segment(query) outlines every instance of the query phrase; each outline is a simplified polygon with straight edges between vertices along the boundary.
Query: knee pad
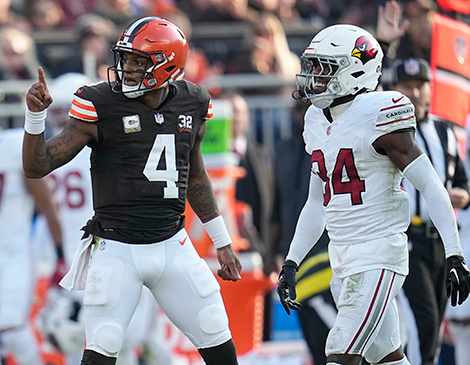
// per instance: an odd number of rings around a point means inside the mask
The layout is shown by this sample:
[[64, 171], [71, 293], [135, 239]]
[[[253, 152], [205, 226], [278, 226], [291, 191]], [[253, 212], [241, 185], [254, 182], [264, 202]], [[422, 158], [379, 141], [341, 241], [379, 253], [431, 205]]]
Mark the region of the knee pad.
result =
[[93, 340], [91, 340], [89, 346], [86, 348], [92, 348], [106, 356], [116, 356], [120, 350], [122, 346], [124, 336], [123, 329], [118, 325], [109, 321], [108, 323], [102, 323], [95, 328], [93, 335]]
[[197, 318], [200, 329], [204, 332], [208, 334], [215, 334], [224, 330], [228, 329], [228, 318], [224, 308], [218, 305], [213, 305], [208, 307], [204, 308], [197, 314]]

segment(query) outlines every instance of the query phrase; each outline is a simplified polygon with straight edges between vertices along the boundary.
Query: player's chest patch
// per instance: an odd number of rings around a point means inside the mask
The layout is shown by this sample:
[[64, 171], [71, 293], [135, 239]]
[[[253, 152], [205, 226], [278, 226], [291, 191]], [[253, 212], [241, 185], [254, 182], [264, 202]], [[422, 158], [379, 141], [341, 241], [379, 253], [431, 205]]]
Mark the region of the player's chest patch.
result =
[[155, 116], [155, 120], [157, 124], [163, 124], [165, 120], [164, 119], [164, 115], [159, 113], [158, 112]]
[[129, 116], [124, 116], [122, 119], [125, 134], [140, 132], [142, 129], [139, 115], [133, 115]]
[[187, 132], [191, 132], [193, 127], [193, 119], [192, 115], [184, 115], [182, 114], [178, 116], [179, 121], [178, 128], [178, 129], [180, 133], [185, 131]]

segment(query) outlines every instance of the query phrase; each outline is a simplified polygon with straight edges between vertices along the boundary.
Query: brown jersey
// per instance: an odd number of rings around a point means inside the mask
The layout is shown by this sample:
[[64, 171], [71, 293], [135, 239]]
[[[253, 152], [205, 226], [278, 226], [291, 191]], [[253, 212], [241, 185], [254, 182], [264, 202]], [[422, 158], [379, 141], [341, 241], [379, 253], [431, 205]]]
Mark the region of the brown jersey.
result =
[[185, 206], [190, 164], [190, 154], [199, 130], [211, 112], [210, 96], [206, 90], [195, 84], [182, 80], [170, 84], [170, 93], [164, 103], [156, 109], [147, 106], [138, 100], [128, 98], [122, 94], [113, 93], [107, 83], [81, 87], [75, 94], [69, 116], [85, 121], [96, 123], [99, 135], [98, 143], [90, 145], [92, 149], [91, 160], [91, 172], [93, 188], [93, 200], [95, 215], [87, 224], [85, 231], [102, 237], [129, 243], [149, 243], [156, 242], [169, 238], [184, 226], [183, 214]]

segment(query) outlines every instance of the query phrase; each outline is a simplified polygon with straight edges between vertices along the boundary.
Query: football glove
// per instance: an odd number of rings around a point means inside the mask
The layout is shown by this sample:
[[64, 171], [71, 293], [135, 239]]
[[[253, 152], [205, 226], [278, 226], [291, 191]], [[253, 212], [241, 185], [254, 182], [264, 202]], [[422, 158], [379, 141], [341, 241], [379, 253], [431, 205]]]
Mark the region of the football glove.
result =
[[296, 273], [298, 270], [297, 264], [291, 260], [286, 260], [283, 265], [278, 280], [277, 292], [280, 298], [282, 304], [288, 315], [290, 315], [290, 309], [299, 310], [301, 309], [302, 304], [293, 300], [296, 298], [296, 292], [295, 288], [296, 284]]
[[459, 305], [463, 303], [469, 295], [470, 290], [469, 273], [470, 275], [469, 269], [463, 257], [455, 255], [447, 258], [447, 297], [451, 299], [451, 305], [456, 306], [458, 301]]
[[59, 283], [68, 271], [68, 266], [64, 258], [57, 258], [56, 268], [52, 276], [51, 277], [50, 285], [54, 287], [59, 287]]

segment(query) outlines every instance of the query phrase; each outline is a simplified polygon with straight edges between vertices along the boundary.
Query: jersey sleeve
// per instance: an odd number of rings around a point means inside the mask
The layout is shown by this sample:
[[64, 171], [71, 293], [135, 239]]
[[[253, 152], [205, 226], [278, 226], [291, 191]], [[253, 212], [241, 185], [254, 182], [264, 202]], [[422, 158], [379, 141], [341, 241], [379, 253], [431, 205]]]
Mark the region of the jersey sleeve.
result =
[[95, 122], [99, 120], [97, 110], [93, 102], [87, 98], [88, 93], [86, 87], [82, 87], [77, 90], [74, 94], [71, 108], [69, 112], [69, 117], [75, 118], [87, 122]]
[[408, 98], [399, 92], [389, 92], [384, 94], [380, 104], [380, 108], [378, 112], [378, 116], [375, 122], [375, 126], [378, 137], [401, 129], [416, 128], [416, 121], [414, 113], [414, 106]]
[[209, 99], [208, 108], [205, 118], [206, 119], [211, 119], [213, 116], [212, 101], [213, 100]]

